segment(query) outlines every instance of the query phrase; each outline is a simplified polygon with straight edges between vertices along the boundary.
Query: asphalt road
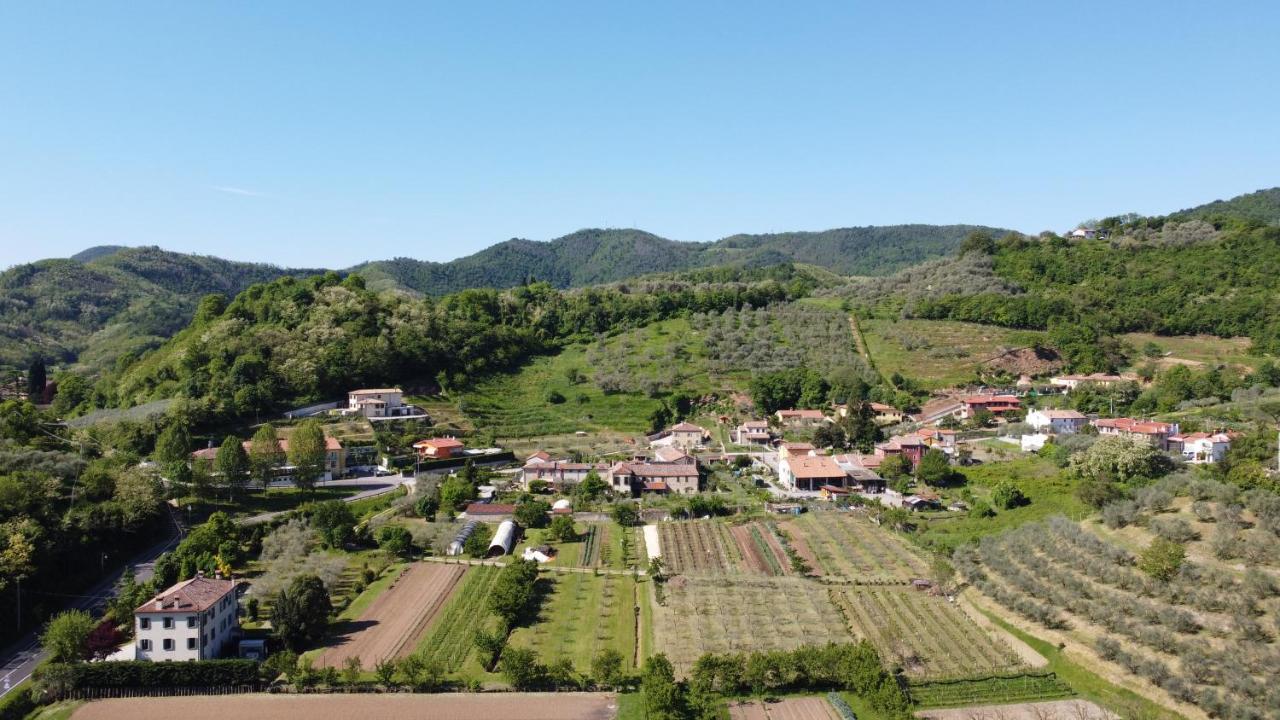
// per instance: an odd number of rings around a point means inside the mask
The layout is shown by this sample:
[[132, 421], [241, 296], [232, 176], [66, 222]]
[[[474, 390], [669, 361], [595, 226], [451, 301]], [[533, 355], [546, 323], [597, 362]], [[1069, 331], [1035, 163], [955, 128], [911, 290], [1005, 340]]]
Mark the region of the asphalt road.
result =
[[[112, 595], [116, 584], [123, 575], [127, 567], [132, 567], [140, 581], [148, 580], [152, 577], [155, 561], [162, 553], [172, 549], [179, 543], [185, 532], [175, 512], [170, 509], [171, 535], [161, 542], [136, 555], [116, 571], [67, 603], [63, 608], [86, 610], [96, 615], [104, 611], [106, 602]], [[45, 655], [40, 649], [37, 631], [32, 631], [0, 653], [0, 698], [30, 677], [35, 667], [43, 660]]]

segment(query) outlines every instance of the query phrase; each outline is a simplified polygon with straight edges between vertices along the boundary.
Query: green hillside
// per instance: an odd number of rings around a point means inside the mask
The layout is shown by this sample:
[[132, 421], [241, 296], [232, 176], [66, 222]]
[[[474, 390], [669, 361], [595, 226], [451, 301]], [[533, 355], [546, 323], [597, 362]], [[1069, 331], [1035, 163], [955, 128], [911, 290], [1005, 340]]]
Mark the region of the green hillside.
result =
[[1250, 221], [1268, 225], [1280, 225], [1280, 186], [1241, 195], [1228, 200], [1217, 200], [1206, 204], [1172, 213], [1167, 217], [1171, 220], [1180, 220], [1190, 218], [1197, 218], [1209, 220], [1228, 218]]

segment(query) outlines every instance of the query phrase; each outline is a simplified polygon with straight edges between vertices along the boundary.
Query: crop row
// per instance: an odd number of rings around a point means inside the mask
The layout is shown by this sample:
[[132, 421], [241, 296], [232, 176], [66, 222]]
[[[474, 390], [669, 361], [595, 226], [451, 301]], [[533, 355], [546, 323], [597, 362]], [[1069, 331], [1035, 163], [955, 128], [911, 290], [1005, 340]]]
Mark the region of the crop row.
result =
[[470, 653], [475, 632], [491, 617], [486, 605], [489, 594], [499, 574], [499, 569], [491, 566], [478, 566], [471, 568], [441, 613], [424, 644], [424, 657], [438, 661], [451, 673], [461, 669]]

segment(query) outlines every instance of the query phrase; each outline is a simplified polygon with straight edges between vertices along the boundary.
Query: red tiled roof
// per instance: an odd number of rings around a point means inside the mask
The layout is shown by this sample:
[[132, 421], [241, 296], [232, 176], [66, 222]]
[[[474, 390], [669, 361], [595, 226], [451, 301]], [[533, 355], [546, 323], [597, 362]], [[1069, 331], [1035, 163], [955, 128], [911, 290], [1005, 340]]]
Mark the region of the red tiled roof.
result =
[[420, 448], [433, 447], [437, 449], [452, 448], [462, 448], [465, 444], [455, 438], [446, 437], [444, 438], [434, 438], [421, 440], [413, 444], [413, 448]]
[[816, 449], [812, 444], [804, 442], [784, 442], [781, 446], [789, 451], [808, 451]]
[[1010, 395], [998, 395], [980, 394], [966, 396], [961, 400], [967, 404], [1019, 404], [1020, 400], [1016, 396]]
[[620, 463], [613, 468], [614, 474], [629, 474], [639, 477], [696, 478], [698, 474], [696, 466], [688, 464], [659, 464], [640, 462], [633, 463]]
[[790, 410], [778, 410], [777, 415], [781, 418], [814, 419], [823, 419], [826, 417], [823, 411], [810, 409], [792, 409]]
[[515, 509], [515, 504], [471, 503], [466, 508], [465, 512], [467, 516], [504, 515], [509, 515], [514, 513]]
[[[182, 611], [199, 612], [210, 608], [228, 593], [234, 591], [235, 582], [228, 580], [198, 576], [189, 580], [178, 583], [158, 594], [135, 610], [135, 613], [153, 613]], [[163, 607], [157, 607], [156, 601], [161, 601]]]
[[886, 412], [897, 412], [897, 408], [893, 406], [875, 402], [871, 402], [870, 406], [874, 411], [883, 413]]
[[794, 458], [788, 458], [787, 462], [792, 475], [799, 479], [843, 478], [847, 475], [844, 470], [840, 468], [833, 458], [826, 456], [803, 456]]
[[682, 422], [672, 427], [672, 432], [696, 432], [701, 433], [705, 432], [704, 429], [699, 426], [686, 422]]
[[663, 481], [650, 481], [644, 483], [644, 490], [651, 491], [667, 491], [671, 488]]
[[1112, 428], [1124, 432], [1151, 435], [1168, 433], [1173, 431], [1173, 424], [1151, 421], [1144, 421], [1131, 418], [1112, 418], [1095, 420], [1095, 426], [1102, 428]]

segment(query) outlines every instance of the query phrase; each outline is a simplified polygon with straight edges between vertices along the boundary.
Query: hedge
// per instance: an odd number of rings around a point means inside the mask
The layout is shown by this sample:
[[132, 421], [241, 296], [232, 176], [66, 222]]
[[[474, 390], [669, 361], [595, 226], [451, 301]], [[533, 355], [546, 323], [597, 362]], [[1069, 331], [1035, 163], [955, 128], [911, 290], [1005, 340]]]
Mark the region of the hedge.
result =
[[32, 699], [30, 683], [24, 681], [11, 689], [0, 701], [0, 720], [21, 720], [37, 708], [37, 703]]
[[259, 684], [259, 663], [252, 660], [232, 659], [183, 662], [165, 662], [131, 661], [65, 664], [49, 664], [41, 668], [42, 674], [63, 679], [69, 689], [119, 687], [243, 686]]

